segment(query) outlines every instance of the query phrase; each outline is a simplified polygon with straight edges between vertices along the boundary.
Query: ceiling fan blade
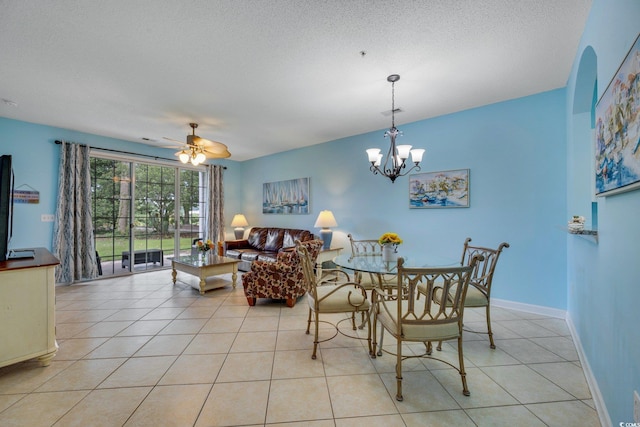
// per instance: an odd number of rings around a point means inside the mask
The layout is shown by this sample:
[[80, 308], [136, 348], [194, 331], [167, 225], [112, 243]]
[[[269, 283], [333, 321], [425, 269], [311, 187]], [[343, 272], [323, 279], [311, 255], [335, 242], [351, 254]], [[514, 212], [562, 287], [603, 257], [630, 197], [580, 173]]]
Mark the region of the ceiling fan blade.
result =
[[179, 141], [171, 138], [165, 137], [163, 137], [163, 139], [177, 143], [181, 145], [184, 145], [184, 142], [183, 141]]
[[212, 151], [207, 148], [202, 150], [207, 158], [227, 158], [231, 156], [231, 154], [228, 150], [228, 149], [224, 148], [224, 150], [216, 151]]

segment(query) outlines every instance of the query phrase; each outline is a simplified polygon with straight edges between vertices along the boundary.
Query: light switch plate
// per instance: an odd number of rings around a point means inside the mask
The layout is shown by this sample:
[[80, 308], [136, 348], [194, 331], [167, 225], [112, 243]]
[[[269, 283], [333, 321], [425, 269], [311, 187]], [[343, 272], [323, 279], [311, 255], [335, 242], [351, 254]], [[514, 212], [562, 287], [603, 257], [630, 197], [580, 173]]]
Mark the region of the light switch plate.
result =
[[41, 222], [54, 222], [55, 216], [56, 215], [50, 214], [42, 214], [41, 217]]

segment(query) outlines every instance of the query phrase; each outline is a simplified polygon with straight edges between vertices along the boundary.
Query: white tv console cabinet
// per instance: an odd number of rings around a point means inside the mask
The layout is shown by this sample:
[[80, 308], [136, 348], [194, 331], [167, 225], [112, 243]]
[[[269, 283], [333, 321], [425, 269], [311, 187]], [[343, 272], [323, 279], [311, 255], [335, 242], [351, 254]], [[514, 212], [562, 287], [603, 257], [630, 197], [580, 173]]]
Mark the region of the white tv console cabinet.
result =
[[44, 366], [48, 366], [58, 350], [55, 335], [55, 281], [54, 270], [59, 261], [46, 248], [34, 248], [34, 258], [9, 260], [0, 262], [0, 367], [35, 358]]

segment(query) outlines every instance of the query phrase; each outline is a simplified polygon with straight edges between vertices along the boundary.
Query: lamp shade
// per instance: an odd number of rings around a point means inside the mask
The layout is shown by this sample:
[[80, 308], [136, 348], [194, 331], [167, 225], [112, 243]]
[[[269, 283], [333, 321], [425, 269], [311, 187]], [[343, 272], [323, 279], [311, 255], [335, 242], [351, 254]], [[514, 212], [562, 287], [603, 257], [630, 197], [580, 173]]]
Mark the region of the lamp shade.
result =
[[332, 212], [328, 210], [323, 210], [319, 214], [314, 226], [315, 227], [321, 227], [320, 236], [323, 241], [323, 250], [329, 250], [330, 248], [332, 237], [332, 231], [328, 228], [338, 226], [334, 216]]
[[335, 227], [338, 225], [332, 212], [328, 210], [323, 210], [319, 214], [314, 226], [315, 227], [327, 228], [330, 227]]
[[244, 215], [242, 214], [235, 214], [233, 218], [231, 225], [233, 227], [245, 227], [249, 225]]
[[234, 227], [234, 233], [236, 240], [242, 239], [244, 235], [244, 227], [249, 225], [244, 215], [242, 214], [235, 214], [230, 226]]

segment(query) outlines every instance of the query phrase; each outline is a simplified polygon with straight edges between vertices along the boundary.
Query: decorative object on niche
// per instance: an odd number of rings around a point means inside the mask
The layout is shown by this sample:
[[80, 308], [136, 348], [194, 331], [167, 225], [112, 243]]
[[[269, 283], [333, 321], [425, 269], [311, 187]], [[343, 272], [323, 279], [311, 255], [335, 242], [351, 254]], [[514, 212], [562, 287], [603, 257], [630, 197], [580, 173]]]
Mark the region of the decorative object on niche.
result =
[[332, 237], [332, 232], [329, 227], [335, 227], [338, 225], [332, 212], [328, 210], [322, 210], [318, 216], [314, 226], [315, 228], [321, 227], [320, 236], [323, 241], [322, 249], [326, 250], [330, 249]]
[[[22, 184], [13, 191], [12, 195], [14, 203], [39, 204], [39, 192], [35, 189], [27, 184]], [[25, 189], [22, 188], [29, 188]]]
[[[175, 153], [183, 164], [190, 162], [195, 166], [196, 166], [202, 163], [208, 158], [227, 158], [231, 155], [226, 145], [219, 142], [209, 140], [195, 135], [195, 130], [199, 125], [196, 123], [189, 123], [189, 125], [192, 129], [192, 134], [187, 136], [186, 144], [181, 151]], [[182, 144], [182, 142], [170, 138], [164, 137], [164, 139]]]
[[409, 181], [409, 202], [410, 208], [442, 208], [469, 207], [470, 169], [455, 170], [432, 172], [411, 175]]
[[249, 225], [244, 215], [242, 214], [236, 214], [233, 218], [231, 225], [234, 229], [234, 233], [236, 240], [241, 240], [244, 236], [244, 227], [247, 227]]
[[640, 35], [639, 35], [605, 91], [596, 106], [596, 113], [595, 172], [595, 191], [597, 196], [604, 196], [640, 188], [640, 104], [638, 100], [640, 96]]
[[[382, 161], [383, 156], [378, 148], [366, 149], [369, 161], [371, 164], [370, 169], [374, 175], [379, 173], [394, 182], [397, 177], [405, 175], [414, 169], [420, 170], [419, 164], [422, 160], [425, 149], [412, 149], [412, 145], [396, 145], [396, 137], [402, 136], [402, 132], [395, 127], [395, 112], [401, 110], [395, 108], [395, 84], [400, 78], [398, 74], [393, 74], [387, 77], [387, 81], [392, 82], [392, 107], [391, 111], [392, 121], [392, 125], [390, 129], [385, 132], [384, 137], [390, 137], [390, 147], [383, 166]], [[411, 168], [407, 169], [406, 162], [410, 154], [414, 164]]]
[[378, 243], [382, 246], [382, 258], [383, 262], [390, 262], [397, 261], [398, 255], [398, 245], [402, 244], [403, 240], [399, 236], [397, 233], [386, 232], [378, 239]]
[[584, 230], [585, 218], [584, 216], [573, 215], [568, 224], [568, 228], [570, 232], [575, 232]]
[[309, 214], [309, 178], [294, 179], [263, 184], [263, 214]]

